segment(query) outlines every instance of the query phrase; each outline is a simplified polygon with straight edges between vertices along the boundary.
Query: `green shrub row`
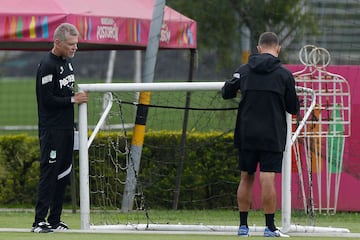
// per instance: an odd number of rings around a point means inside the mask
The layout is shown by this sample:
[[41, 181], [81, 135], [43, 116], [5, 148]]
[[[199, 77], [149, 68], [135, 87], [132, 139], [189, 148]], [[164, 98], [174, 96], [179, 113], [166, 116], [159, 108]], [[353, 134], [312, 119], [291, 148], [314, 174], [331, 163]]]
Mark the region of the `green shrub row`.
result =
[[[153, 132], [149, 131], [146, 135], [142, 150], [140, 170], [138, 177], [138, 189], [141, 193], [142, 204], [149, 208], [172, 208], [173, 204], [179, 160], [183, 160], [183, 168], [181, 172], [181, 184], [178, 205], [178, 209], [206, 209], [236, 206], [236, 191], [239, 175], [237, 168], [237, 152], [233, 149], [232, 140], [232, 134], [226, 134], [214, 132], [210, 133], [188, 133], [187, 135], [185, 147], [181, 147], [181, 132]], [[36, 200], [36, 191], [39, 175], [39, 144], [37, 138], [25, 135], [0, 136], [0, 205], [34, 205]], [[116, 155], [117, 150], [113, 148], [114, 142], [120, 145], [116, 148], [124, 151], [124, 136], [119, 143], [119, 133], [112, 133], [107, 135], [103, 134], [96, 138], [95, 145], [103, 147], [104, 159], [111, 155]], [[96, 164], [90, 164], [90, 174], [101, 171], [103, 175], [112, 178], [116, 171], [112, 165], [103, 162]], [[78, 180], [78, 152], [74, 153], [75, 184], [79, 187]], [[99, 152], [99, 147], [89, 150], [89, 162], [97, 162], [98, 153], [91, 153], [94, 151]], [[107, 199], [116, 205], [120, 205], [121, 198], [116, 194], [106, 196], [115, 199]], [[103, 201], [104, 196], [101, 194], [92, 198], [91, 202], [95, 204]], [[126, 165], [126, 155], [116, 156], [116, 160], [123, 163], [119, 165]], [[66, 202], [71, 203], [70, 190], [66, 196]], [[112, 158], [104, 161], [114, 161], [113, 156]], [[122, 193], [122, 189], [116, 190]], [[126, 171], [124, 169], [124, 180]]]

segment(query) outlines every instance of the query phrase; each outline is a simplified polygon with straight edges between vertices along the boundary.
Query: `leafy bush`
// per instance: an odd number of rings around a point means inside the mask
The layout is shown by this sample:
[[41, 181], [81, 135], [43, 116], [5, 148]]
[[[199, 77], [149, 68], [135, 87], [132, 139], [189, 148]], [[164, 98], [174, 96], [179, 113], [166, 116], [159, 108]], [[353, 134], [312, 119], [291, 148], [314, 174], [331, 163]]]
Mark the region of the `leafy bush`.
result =
[[28, 137], [25, 135], [16, 135], [14, 136], [1, 136], [0, 141], [0, 203], [5, 204], [25, 204], [34, 203], [36, 195], [36, 187], [38, 180], [39, 161], [39, 149], [37, 139], [32, 137]]
[[[178, 209], [208, 209], [226, 206], [236, 206], [236, 190], [238, 182], [237, 159], [237, 154], [232, 145], [232, 135], [217, 132], [207, 133], [188, 132], [185, 147], [181, 147], [181, 132], [149, 131], [146, 135], [142, 151], [140, 171], [138, 182], [141, 186], [148, 206], [155, 208], [171, 208], [174, 197], [174, 189], [176, 184], [179, 161], [183, 161], [181, 176], [180, 195]], [[0, 136], [0, 205], [34, 205], [36, 200], [36, 189], [39, 177], [39, 145], [38, 138], [24, 135]], [[101, 143], [105, 148], [109, 138], [115, 138], [119, 136], [116, 132], [109, 135], [99, 135], [96, 139], [97, 144]], [[79, 187], [78, 180], [78, 153], [74, 153], [75, 184]], [[70, 190], [65, 197], [65, 203], [71, 203]], [[91, 162], [93, 156], [89, 154]], [[114, 171], [109, 169], [108, 174]], [[91, 168], [99, 168], [98, 165]], [[90, 169], [90, 172], [98, 170]]]

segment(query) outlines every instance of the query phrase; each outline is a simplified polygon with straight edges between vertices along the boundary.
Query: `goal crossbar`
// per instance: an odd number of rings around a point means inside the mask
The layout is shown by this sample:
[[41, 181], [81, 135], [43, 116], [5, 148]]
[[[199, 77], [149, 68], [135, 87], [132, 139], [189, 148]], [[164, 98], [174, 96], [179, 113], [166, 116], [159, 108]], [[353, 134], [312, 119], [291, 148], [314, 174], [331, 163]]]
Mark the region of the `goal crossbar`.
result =
[[184, 91], [188, 90], [192, 91], [211, 90], [220, 90], [224, 83], [222, 82], [161, 82], [157, 83], [107, 83], [85, 84], [79, 84], [78, 87], [79, 91], [92, 92], [104, 92], [115, 91], [113, 92], [122, 91], [124, 92], [129, 91]]

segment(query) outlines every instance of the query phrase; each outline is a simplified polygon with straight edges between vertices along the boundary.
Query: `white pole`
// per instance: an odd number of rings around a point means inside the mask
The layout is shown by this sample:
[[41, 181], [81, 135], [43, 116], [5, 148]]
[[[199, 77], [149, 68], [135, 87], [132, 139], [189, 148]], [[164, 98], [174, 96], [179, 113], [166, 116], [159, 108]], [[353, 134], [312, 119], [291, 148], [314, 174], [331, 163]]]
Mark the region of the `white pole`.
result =
[[290, 230], [291, 224], [291, 163], [292, 159], [291, 158], [291, 154], [292, 142], [291, 138], [292, 134], [292, 122], [291, 115], [287, 113], [286, 112], [287, 132], [287, 136], [286, 145], [283, 158], [282, 173], [282, 231], [287, 232]]
[[107, 84], [103, 83], [89, 84], [78, 84], [78, 87], [87, 92], [102, 92], [115, 91], [113, 92], [120, 91], [183, 91], [190, 90], [188, 91], [215, 90], [220, 90], [224, 84], [224, 82], [158, 82], [154, 83], [115, 83]]
[[[116, 50], [111, 50], [109, 56], [108, 66], [107, 70], [105, 83], [112, 83], [114, 68], [114, 66], [116, 58]], [[103, 112], [107, 108], [109, 99], [108, 101], [106, 94], [103, 97]], [[103, 126], [102, 124], [101, 127]]]
[[112, 81], [114, 69], [114, 66], [116, 58], [116, 50], [111, 50], [109, 56], [108, 66], [106, 76], [106, 83], [111, 83]]
[[242, 58], [242, 63], [245, 64], [249, 61], [248, 60], [251, 50], [251, 34], [250, 30], [247, 26], [243, 25], [241, 28], [241, 33], [242, 35], [241, 40]]
[[140, 83], [141, 81], [141, 72], [142, 68], [141, 59], [141, 50], [135, 50], [135, 67], [134, 82], [136, 83]]
[[[142, 68], [141, 59], [142, 53], [141, 55], [141, 50], [135, 50], [135, 62], [134, 60], [135, 67], [134, 82], [137, 83], [141, 83], [141, 79], [142, 75], [141, 72]], [[135, 100], [137, 101], [139, 98], [139, 92], [136, 92], [135, 95]], [[134, 113], [134, 120], [136, 117], [136, 110]]]
[[90, 205], [89, 182], [89, 172], [88, 153], [87, 140], [88, 142], [87, 133], [88, 129], [87, 128], [88, 124], [87, 123], [87, 103], [83, 103], [79, 105], [79, 171], [80, 205], [80, 213], [81, 229], [86, 230], [90, 229]]
[[102, 127], [105, 123], [105, 121], [108, 115], [111, 110], [113, 104], [113, 100], [112, 93], [110, 92], [106, 92], [108, 93], [104, 94], [104, 99], [107, 103], [107, 105], [104, 110], [98, 122], [89, 138], [87, 142], [87, 148], [91, 148], [90, 147], [97, 134]]

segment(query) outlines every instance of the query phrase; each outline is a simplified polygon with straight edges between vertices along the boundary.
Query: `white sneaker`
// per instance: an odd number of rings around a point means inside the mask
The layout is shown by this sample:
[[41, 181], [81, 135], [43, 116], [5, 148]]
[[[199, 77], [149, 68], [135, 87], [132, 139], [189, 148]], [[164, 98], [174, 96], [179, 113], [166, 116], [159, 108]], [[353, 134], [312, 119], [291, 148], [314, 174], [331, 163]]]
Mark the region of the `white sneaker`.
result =
[[51, 227], [50, 225], [51, 229], [55, 230], [64, 231], [68, 230], [69, 228], [64, 222], [60, 221], [59, 223], [51, 225]]
[[32, 227], [31, 232], [38, 233], [50, 233], [54, 231], [52, 230], [50, 225], [48, 223], [44, 222], [40, 222], [36, 224], [34, 223]]

